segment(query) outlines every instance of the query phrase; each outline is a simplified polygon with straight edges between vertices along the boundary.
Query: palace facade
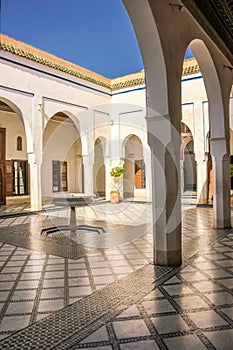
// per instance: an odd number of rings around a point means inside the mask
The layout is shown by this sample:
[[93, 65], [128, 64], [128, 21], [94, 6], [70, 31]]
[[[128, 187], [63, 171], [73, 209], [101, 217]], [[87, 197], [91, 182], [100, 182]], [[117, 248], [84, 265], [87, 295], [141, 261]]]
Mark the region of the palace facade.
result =
[[[0, 135], [1, 147], [0, 172], [0, 203], [16, 203], [20, 201], [30, 201], [32, 210], [40, 210], [43, 202], [58, 192], [81, 192], [94, 193], [98, 196], [108, 199], [112, 184], [110, 173], [111, 168], [120, 165], [124, 166], [124, 175], [119, 186], [122, 198], [133, 198], [151, 201], [151, 154], [147, 139], [146, 111], [146, 88], [144, 71], [113, 79], [109, 79], [7, 36], [1, 34], [1, 51]], [[197, 203], [208, 203], [213, 197], [212, 161], [209, 151], [209, 125], [208, 100], [202, 75], [196, 59], [184, 60], [182, 79], [182, 110], [180, 158], [181, 180], [181, 193], [191, 195]], [[231, 154], [233, 154], [233, 147], [231, 141]]]

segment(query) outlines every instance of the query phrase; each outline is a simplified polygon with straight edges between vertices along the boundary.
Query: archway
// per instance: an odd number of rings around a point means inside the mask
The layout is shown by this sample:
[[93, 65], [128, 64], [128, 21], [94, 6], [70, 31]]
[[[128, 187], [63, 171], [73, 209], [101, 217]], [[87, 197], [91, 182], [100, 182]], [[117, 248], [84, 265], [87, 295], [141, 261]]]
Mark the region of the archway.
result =
[[184, 192], [189, 191], [193, 192], [196, 191], [196, 184], [197, 186], [196, 179], [196, 165], [194, 149], [194, 144], [193, 140], [190, 140], [187, 144], [184, 151]]
[[27, 151], [27, 141], [24, 123], [20, 110], [10, 101], [0, 98], [0, 146], [1, 152], [0, 159], [1, 181], [1, 194], [0, 203], [14, 204], [17, 196], [17, 202], [28, 202], [30, 190], [29, 185], [29, 171]]
[[[229, 171], [229, 124], [228, 120], [229, 116], [229, 112], [230, 90], [231, 86], [226, 82], [225, 87], [221, 81], [221, 77], [216, 67], [217, 67], [206, 44], [201, 39], [196, 39], [191, 42], [189, 46], [196, 58], [202, 72], [208, 99], [209, 115], [210, 147], [210, 153], [212, 162], [213, 180], [213, 199], [214, 221], [214, 225], [217, 229], [231, 226], [230, 211], [230, 194]], [[210, 168], [210, 159], [209, 161], [208, 168]]]
[[206, 203], [213, 204], [214, 187], [214, 183], [213, 180], [214, 180], [213, 176], [213, 172], [212, 157], [210, 151], [210, 132], [208, 132], [206, 136], [206, 150], [205, 155], [207, 171], [207, 177], [206, 181], [207, 185], [207, 194]]
[[179, 265], [181, 261], [181, 208], [180, 185], [180, 132], [181, 110], [181, 93], [180, 82], [182, 71], [182, 42], [178, 53], [176, 37], [174, 38], [176, 18], [173, 14], [173, 10], [167, 1], [136, 1], [123, 0], [133, 24], [142, 56], [145, 69], [146, 90], [148, 143], [151, 149], [152, 191], [153, 230], [154, 246], [154, 263], [161, 265]]
[[143, 150], [142, 143], [139, 137], [135, 135], [129, 135], [123, 143], [124, 151], [124, 172], [123, 179], [124, 183], [123, 188], [124, 198], [135, 197], [142, 197], [145, 191], [146, 185], [145, 166], [143, 154]]
[[[228, 62], [221, 52], [198, 26], [188, 12], [182, 11], [183, 7], [168, 1], [149, 0], [142, 3], [140, 0], [123, 0], [128, 11], [137, 36], [144, 63], [147, 87], [147, 109], [148, 140], [152, 151], [152, 191], [155, 249], [155, 262], [162, 265], [179, 264], [181, 260], [181, 207], [179, 191], [180, 180], [179, 176], [180, 164], [180, 138], [178, 137], [181, 118], [181, 84], [182, 64], [186, 49], [191, 42], [190, 47], [197, 59], [203, 75], [210, 105], [211, 127], [211, 150], [214, 173], [214, 190], [217, 195], [214, 198], [214, 226], [219, 228], [230, 227], [229, 192], [227, 181], [227, 175], [229, 178], [229, 153], [226, 140], [228, 127], [225, 123], [228, 117], [226, 108], [229, 84], [230, 80], [223, 71]], [[184, 32], [184, 26], [193, 30]], [[204, 40], [192, 40], [197, 37]], [[158, 170], [161, 164], [161, 171]]]
[[196, 192], [197, 188], [197, 167], [195, 157], [193, 136], [190, 129], [189, 128], [185, 123], [181, 122], [181, 178], [181, 192]]
[[82, 192], [83, 185], [82, 184], [82, 146], [79, 132], [70, 117], [65, 112], [58, 112], [50, 119], [46, 125], [43, 135], [43, 151], [42, 174], [42, 192], [43, 200], [52, 197], [53, 194], [57, 192]]
[[93, 186], [95, 195], [99, 197], [105, 197], [106, 193], [106, 174], [104, 160], [104, 145], [105, 139], [102, 137], [100, 137], [96, 139], [94, 146], [94, 155], [93, 176]]

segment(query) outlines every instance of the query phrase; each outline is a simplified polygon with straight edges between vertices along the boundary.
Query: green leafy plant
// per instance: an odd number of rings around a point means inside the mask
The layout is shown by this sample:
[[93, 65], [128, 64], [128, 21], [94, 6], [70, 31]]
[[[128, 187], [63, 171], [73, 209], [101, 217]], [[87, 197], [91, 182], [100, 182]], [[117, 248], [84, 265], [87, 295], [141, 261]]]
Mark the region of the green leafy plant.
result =
[[[116, 166], [118, 167], [113, 167], [110, 172], [111, 177], [113, 177], [114, 183], [112, 190], [110, 191], [110, 195], [112, 194], [116, 194], [120, 199], [120, 192], [117, 187], [118, 187], [117, 182], [118, 182], [118, 178], [124, 173], [124, 167], [120, 166]], [[112, 203], [116, 203], [114, 199], [111, 199]], [[119, 202], [119, 199], [118, 200]]]
[[124, 168], [122, 166], [119, 166], [112, 168], [110, 172], [110, 175], [115, 178], [118, 177], [120, 177], [124, 172]]

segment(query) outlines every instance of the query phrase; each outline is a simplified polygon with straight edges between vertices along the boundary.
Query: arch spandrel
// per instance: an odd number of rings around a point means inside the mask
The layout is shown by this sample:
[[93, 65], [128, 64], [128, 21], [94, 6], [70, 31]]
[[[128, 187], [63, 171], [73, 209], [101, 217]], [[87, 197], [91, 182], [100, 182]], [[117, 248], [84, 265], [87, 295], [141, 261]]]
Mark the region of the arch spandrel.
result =
[[223, 92], [221, 87], [221, 83], [219, 73], [217, 67], [205, 42], [199, 39], [195, 39], [190, 42], [189, 46], [195, 56], [199, 66], [202, 73], [208, 99], [209, 105], [209, 113], [210, 119], [209, 121], [211, 138], [226, 138], [228, 130], [228, 124], [225, 117], [226, 112], [224, 107]]
[[[150, 6], [149, 1], [133, 0], [135, 1], [126, 0], [122, 0], [127, 10], [133, 26], [139, 45], [145, 69], [146, 82], [147, 88], [147, 106], [148, 108], [147, 113], [148, 117], [156, 115], [168, 115], [167, 75], [163, 51], [157, 26]], [[143, 20], [143, 26], [141, 25]]]
[[34, 151], [34, 147], [33, 144], [34, 144], [32, 132], [32, 128], [29, 122], [28, 118], [26, 118], [27, 113], [25, 112], [15, 103], [13, 101], [1, 96], [0, 97], [0, 101], [4, 102], [6, 104], [15, 112], [17, 116], [20, 120], [24, 128], [26, 136], [27, 153], [31, 153]]

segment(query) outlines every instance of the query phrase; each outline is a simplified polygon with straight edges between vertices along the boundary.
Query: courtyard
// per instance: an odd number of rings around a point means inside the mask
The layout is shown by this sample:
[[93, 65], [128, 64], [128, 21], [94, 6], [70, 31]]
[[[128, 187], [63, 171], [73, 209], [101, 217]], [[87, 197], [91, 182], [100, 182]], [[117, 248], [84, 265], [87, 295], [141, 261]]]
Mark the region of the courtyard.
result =
[[233, 330], [233, 229], [212, 229], [212, 207], [198, 207], [186, 204], [182, 206], [183, 220], [182, 236], [183, 262], [179, 268], [153, 266], [152, 207], [150, 202], [136, 202], [128, 200], [115, 205], [108, 202], [100, 201], [92, 205], [78, 209], [78, 217], [85, 223], [103, 225], [105, 233], [99, 235], [95, 232], [79, 231], [74, 235], [60, 232], [46, 236], [41, 235], [41, 229], [60, 224], [67, 224], [69, 220], [69, 208], [57, 207], [47, 203], [41, 212], [36, 213], [30, 212], [28, 205], [2, 206], [0, 216], [1, 261], [0, 292], [1, 321], [0, 325], [1, 349], [95, 349], [102, 350], [123, 349], [219, 349], [230, 350], [232, 346]]

